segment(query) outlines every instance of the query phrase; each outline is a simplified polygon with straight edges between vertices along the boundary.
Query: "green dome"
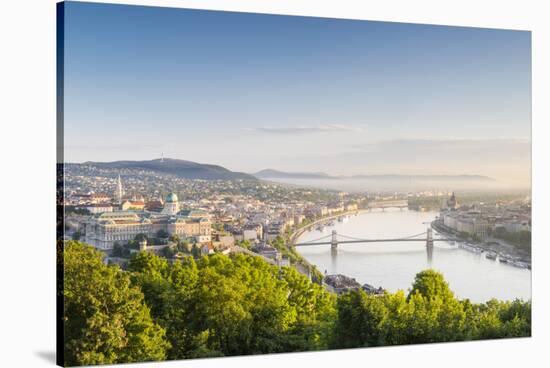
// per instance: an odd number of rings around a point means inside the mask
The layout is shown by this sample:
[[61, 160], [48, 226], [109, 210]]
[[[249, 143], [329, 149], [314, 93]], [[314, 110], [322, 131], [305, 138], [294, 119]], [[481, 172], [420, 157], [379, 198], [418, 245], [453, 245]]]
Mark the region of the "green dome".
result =
[[178, 198], [176, 194], [175, 193], [171, 193], [167, 195], [166, 200], [167, 203], [173, 203], [178, 202]]

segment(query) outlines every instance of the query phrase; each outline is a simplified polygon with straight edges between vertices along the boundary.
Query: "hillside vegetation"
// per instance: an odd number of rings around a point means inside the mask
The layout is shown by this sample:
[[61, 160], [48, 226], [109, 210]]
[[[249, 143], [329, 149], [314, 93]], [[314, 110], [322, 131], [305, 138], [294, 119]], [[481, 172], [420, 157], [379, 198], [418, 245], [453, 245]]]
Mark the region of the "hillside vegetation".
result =
[[128, 271], [103, 263], [103, 254], [89, 246], [76, 241], [68, 241], [58, 249], [65, 265], [64, 296], [65, 365], [84, 365], [254, 354], [319, 350], [331, 348], [344, 348], [531, 336], [531, 301], [502, 302], [493, 300], [483, 304], [473, 304], [466, 300], [458, 300], [449, 288], [442, 275], [431, 269], [417, 274], [410, 292], [388, 293], [382, 296], [373, 296], [361, 291], [347, 293], [337, 297], [292, 268], [272, 266], [259, 258], [240, 254], [229, 256], [214, 254], [196, 259], [189, 257], [171, 264], [166, 259], [147, 252], [139, 252], [129, 261]]

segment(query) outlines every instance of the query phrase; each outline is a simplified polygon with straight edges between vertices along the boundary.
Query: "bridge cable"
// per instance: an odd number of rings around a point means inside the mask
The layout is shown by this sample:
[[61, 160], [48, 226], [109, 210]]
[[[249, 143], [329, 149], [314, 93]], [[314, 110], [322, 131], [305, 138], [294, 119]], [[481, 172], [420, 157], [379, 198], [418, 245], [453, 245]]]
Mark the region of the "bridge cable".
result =
[[330, 234], [313, 240], [311, 240], [304, 242], [304, 244], [307, 243], [311, 243], [316, 242], [320, 240], [326, 239], [332, 236], [332, 234]]
[[[373, 239], [360, 238], [349, 236], [341, 234], [337, 234], [339, 237], [346, 238], [351, 240], [364, 241], [372, 240]], [[405, 237], [399, 238], [402, 239], [409, 239], [417, 237], [421, 235], [425, 235], [426, 233], [427, 232], [423, 232], [421, 233]]]
[[424, 232], [417, 234], [402, 238], [404, 239], [408, 239], [417, 237], [421, 235], [426, 235], [427, 233], [425, 230]]

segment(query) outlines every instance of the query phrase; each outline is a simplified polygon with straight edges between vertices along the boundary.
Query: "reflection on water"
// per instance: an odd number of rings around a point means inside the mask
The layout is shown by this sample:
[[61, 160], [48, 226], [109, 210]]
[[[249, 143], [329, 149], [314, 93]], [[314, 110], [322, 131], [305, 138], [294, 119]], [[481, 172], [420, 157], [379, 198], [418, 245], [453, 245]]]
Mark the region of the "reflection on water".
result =
[[[492, 298], [511, 300], [515, 298], [531, 299], [531, 271], [515, 267], [486, 259], [484, 254], [472, 253], [445, 242], [435, 242], [430, 266], [425, 242], [397, 242], [393, 243], [373, 243], [339, 244], [336, 253], [332, 252], [330, 245], [298, 247], [298, 251], [309, 261], [317, 266], [320, 271], [330, 274], [341, 273], [355, 278], [361, 283], [368, 283], [376, 287], [380, 286], [393, 292], [399, 289], [407, 290], [411, 285], [416, 274], [420, 271], [431, 267], [443, 273], [451, 288], [459, 298], [468, 298], [476, 302], [483, 302]], [[300, 236], [299, 242], [311, 241], [335, 230], [340, 234], [360, 238], [394, 238], [405, 237], [425, 231], [437, 213], [393, 210], [363, 213], [344, 223], [338, 222], [333, 226], [324, 228], [323, 232], [316, 230]], [[440, 236], [434, 232], [434, 238]]]

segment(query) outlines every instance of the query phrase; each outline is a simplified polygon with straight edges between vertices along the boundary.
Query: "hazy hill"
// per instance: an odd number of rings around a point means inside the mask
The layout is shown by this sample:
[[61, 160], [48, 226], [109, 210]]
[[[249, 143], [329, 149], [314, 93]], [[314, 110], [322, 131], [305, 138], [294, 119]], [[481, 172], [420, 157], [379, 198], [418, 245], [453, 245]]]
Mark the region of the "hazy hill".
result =
[[334, 178], [327, 174], [322, 172], [307, 173], [301, 172], [284, 172], [276, 170], [270, 169], [265, 169], [251, 175], [261, 179], [278, 178], [284, 178], [307, 179], [325, 179]]
[[254, 176], [244, 173], [231, 171], [221, 166], [216, 165], [204, 164], [184, 160], [164, 158], [163, 160], [159, 159], [144, 161], [125, 161], [103, 162], [86, 162], [82, 164], [94, 166], [99, 168], [122, 169], [139, 169], [148, 170], [156, 172], [175, 175], [182, 178], [192, 179], [215, 180], [232, 180], [236, 179], [257, 180]]
[[310, 173], [306, 172], [287, 172], [270, 169], [265, 169], [251, 175], [261, 179], [277, 178], [284, 179], [315, 179], [356, 180], [376, 180], [385, 181], [389, 180], [396, 181], [408, 181], [412, 180], [416, 181], [420, 180], [425, 181], [455, 181], [462, 182], [466, 181], [487, 182], [495, 181], [495, 179], [486, 176], [478, 175], [406, 175], [398, 174], [376, 175], [364, 175], [342, 176], [332, 176], [323, 172], [314, 172]]
[[493, 178], [481, 175], [400, 175], [394, 174], [396, 175], [356, 175], [347, 178], [354, 179], [387, 180], [412, 180], [435, 181], [452, 181], [465, 182], [463, 181], [489, 182], [496, 181]]

